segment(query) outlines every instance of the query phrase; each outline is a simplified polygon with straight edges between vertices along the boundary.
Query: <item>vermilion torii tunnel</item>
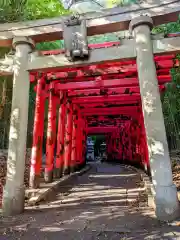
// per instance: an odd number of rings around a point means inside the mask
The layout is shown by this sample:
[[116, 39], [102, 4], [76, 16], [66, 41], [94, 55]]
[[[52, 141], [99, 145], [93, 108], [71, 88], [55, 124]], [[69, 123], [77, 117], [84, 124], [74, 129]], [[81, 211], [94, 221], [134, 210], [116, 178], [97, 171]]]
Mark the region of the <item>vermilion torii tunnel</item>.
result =
[[[48, 121], [46, 151], [45, 182], [51, 182], [53, 177], [60, 177], [82, 167], [85, 163], [86, 139], [88, 134], [105, 134], [107, 141], [107, 151], [109, 160], [115, 158], [124, 163], [139, 164], [147, 171], [149, 167], [148, 155], [141, 103], [140, 90], [138, 82], [138, 77], [136, 60], [130, 60], [108, 63], [107, 62], [96, 65], [72, 68], [68, 68], [40, 74], [31, 74], [31, 82], [35, 82], [36, 100], [36, 105], [34, 125], [33, 142], [31, 161], [30, 186], [34, 188], [38, 187], [41, 174], [42, 164], [42, 150], [44, 127], [45, 100], [48, 99], [49, 104], [48, 111]], [[165, 84], [171, 81], [170, 69], [179, 65], [179, 62], [175, 60], [175, 54], [159, 56], [154, 57], [160, 92], [165, 90]], [[102, 48], [106, 48], [119, 45], [119, 41], [110, 43], [96, 44], [89, 45], [90, 49]], [[43, 55], [55, 55], [63, 52], [58, 50], [42, 52]], [[53, 153], [57, 144], [56, 154]], [[58, 118], [58, 126], [56, 123]]]

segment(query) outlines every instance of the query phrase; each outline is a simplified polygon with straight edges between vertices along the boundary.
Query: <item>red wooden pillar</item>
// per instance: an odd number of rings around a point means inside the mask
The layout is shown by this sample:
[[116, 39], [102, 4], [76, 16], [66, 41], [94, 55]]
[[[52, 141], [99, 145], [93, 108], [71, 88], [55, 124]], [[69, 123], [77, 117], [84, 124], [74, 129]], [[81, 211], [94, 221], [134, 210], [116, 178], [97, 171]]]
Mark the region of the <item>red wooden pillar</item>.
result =
[[82, 116], [80, 116], [79, 123], [79, 154], [78, 159], [79, 157], [78, 161], [79, 159], [79, 167], [82, 168], [83, 166], [83, 121]]
[[80, 120], [80, 110], [77, 110], [77, 126], [76, 141], [76, 159], [77, 169], [80, 169], [80, 135], [81, 131], [80, 130], [81, 126], [79, 125], [81, 125]]
[[83, 116], [82, 121], [82, 166], [85, 166], [86, 161], [85, 160], [86, 145], [86, 120]]
[[38, 188], [39, 187], [41, 171], [42, 163], [42, 146], [43, 142], [44, 122], [44, 113], [45, 99], [45, 95], [43, 95], [43, 91], [45, 88], [45, 83], [44, 76], [42, 76], [38, 79], [37, 84], [36, 100], [35, 113], [34, 120], [33, 139], [33, 143], [31, 155], [31, 159], [30, 176], [29, 183], [30, 187], [34, 188]]
[[65, 104], [66, 98], [65, 93], [61, 92], [60, 95], [60, 101], [59, 114], [58, 125], [57, 142], [56, 162], [55, 177], [58, 178], [62, 177], [63, 172], [64, 158], [64, 146], [65, 128], [65, 122], [66, 106], [66, 102]]
[[72, 104], [68, 102], [66, 106], [66, 116], [65, 133], [65, 142], [64, 147], [65, 145], [64, 160], [64, 174], [66, 175], [70, 173], [71, 156], [72, 142]]
[[87, 141], [87, 132], [88, 124], [86, 118], [85, 120], [85, 130], [84, 128], [85, 132], [84, 147], [84, 160], [86, 164], [86, 155], [87, 143], [86, 145]]
[[[46, 161], [45, 172], [44, 179], [45, 177], [45, 182], [52, 182], [53, 178], [54, 160], [54, 151], [56, 139], [56, 109], [57, 99], [54, 93], [54, 89], [51, 89], [49, 95], [49, 99], [48, 116], [48, 121], [47, 134], [46, 153]], [[51, 86], [49, 87], [51, 88]]]
[[74, 105], [73, 108], [73, 120], [72, 135], [72, 144], [71, 159], [71, 171], [74, 172], [76, 170], [77, 166], [77, 141], [78, 127], [78, 123], [77, 125], [78, 119], [78, 111], [77, 106]]

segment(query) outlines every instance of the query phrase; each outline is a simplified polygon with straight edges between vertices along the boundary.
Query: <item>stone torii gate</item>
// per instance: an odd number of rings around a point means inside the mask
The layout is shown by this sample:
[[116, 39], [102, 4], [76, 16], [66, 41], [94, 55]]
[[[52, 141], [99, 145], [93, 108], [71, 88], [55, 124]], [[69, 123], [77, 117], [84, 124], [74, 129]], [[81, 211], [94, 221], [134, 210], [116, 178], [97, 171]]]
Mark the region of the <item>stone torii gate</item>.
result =
[[[0, 28], [0, 46], [13, 46], [16, 55], [0, 60], [0, 74], [13, 74], [13, 93], [7, 169], [7, 175], [3, 198], [3, 215], [9, 215], [22, 212], [24, 208], [24, 178], [25, 156], [27, 125], [28, 119], [29, 77], [33, 78], [39, 73], [38, 77], [36, 107], [43, 106], [43, 102], [47, 95], [46, 90], [44, 98], [38, 98], [38, 92], [45, 88], [44, 80], [52, 76], [53, 72], [60, 74], [63, 70], [69, 72], [74, 68], [97, 64], [114, 63], [131, 59], [136, 59], [138, 77], [127, 79], [117, 75], [117, 79], [109, 79], [101, 77], [83, 80], [84, 76], [78, 76], [78, 81], [71, 83], [64, 83], [52, 80], [48, 86], [49, 108], [48, 131], [49, 143], [48, 147], [45, 174], [45, 180], [48, 182], [52, 180], [53, 168], [52, 162], [53, 148], [49, 146], [54, 144], [53, 127], [54, 129], [55, 106], [57, 98], [56, 91], [60, 93], [59, 99], [64, 99], [63, 91], [73, 90], [78, 92], [83, 90], [105, 88], [119, 88], [121, 92], [123, 87], [137, 87], [139, 82], [139, 92], [132, 96], [131, 101], [139, 101], [142, 105], [144, 121], [153, 186], [157, 218], [163, 220], [171, 220], [176, 218], [179, 212], [179, 205], [176, 188], [172, 180], [172, 173], [161, 104], [158, 84], [169, 81], [169, 76], [157, 77], [154, 55], [171, 54], [180, 51], [180, 36], [172, 37], [152, 36], [151, 31], [153, 24], [157, 25], [171, 21], [176, 21], [180, 10], [179, 1], [149, 1], [131, 5], [131, 7], [116, 8], [102, 12], [98, 18], [96, 14], [85, 16], [86, 21], [82, 19], [71, 19], [65, 22], [59, 19], [34, 21], [28, 23], [2, 24]], [[83, 132], [86, 124], [84, 117], [89, 111], [79, 111], [79, 133], [75, 128], [76, 123], [70, 124], [75, 121], [73, 113], [76, 104], [95, 102], [101, 103], [106, 101], [100, 97], [92, 100], [88, 96], [89, 100], [76, 98], [65, 106], [63, 100], [59, 112], [58, 143], [63, 139], [73, 145], [77, 143], [73, 140], [78, 132], [81, 140], [84, 136]], [[88, 50], [86, 33], [90, 35], [119, 31], [129, 29], [132, 37], [124, 40], [118, 44], [113, 44], [106, 48], [100, 47]], [[65, 52], [47, 56], [38, 54], [34, 49], [36, 42], [56, 40], [63, 37], [65, 41]], [[78, 152], [71, 152], [70, 145], [66, 145], [64, 155], [65, 168], [64, 173], [69, 173], [69, 166], [75, 167], [74, 161], [82, 158], [82, 143], [78, 142]], [[31, 168], [31, 183], [34, 188], [38, 184], [38, 173]], [[120, 94], [116, 96], [108, 96], [109, 100], [123, 102], [129, 99]], [[43, 129], [42, 122], [37, 122], [36, 128], [42, 133]], [[62, 160], [60, 156], [55, 165], [59, 170]], [[43, 112], [37, 110], [36, 119], [41, 119]], [[32, 165], [41, 166], [38, 162], [32, 158]], [[73, 38], [74, 26], [76, 24], [76, 39]], [[32, 154], [37, 155], [37, 149], [33, 148]], [[61, 127], [66, 124], [66, 134]], [[62, 175], [61, 171], [57, 171], [57, 176]], [[57, 151], [61, 152], [59, 143]], [[67, 119], [63, 118], [67, 112]], [[118, 111], [117, 107], [114, 113]]]

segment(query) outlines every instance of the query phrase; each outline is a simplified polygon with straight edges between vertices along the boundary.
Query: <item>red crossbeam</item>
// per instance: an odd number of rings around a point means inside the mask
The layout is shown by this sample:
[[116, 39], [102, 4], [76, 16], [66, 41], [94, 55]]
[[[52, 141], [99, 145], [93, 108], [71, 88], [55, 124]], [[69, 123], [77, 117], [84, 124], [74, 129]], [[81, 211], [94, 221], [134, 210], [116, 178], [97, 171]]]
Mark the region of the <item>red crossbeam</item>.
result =
[[[140, 91], [139, 87], [128, 87], [130, 88], [124, 87], [119, 87], [115, 88], [108, 88], [104, 93], [105, 95], [122, 94], [136, 93], [140, 93]], [[68, 92], [68, 96], [71, 97], [86, 96], [95, 95], [101, 95], [103, 94], [103, 90], [97, 89], [85, 89], [83, 90], [75, 90], [73, 91], [69, 90]]]
[[[137, 69], [135, 63], [134, 65], [112, 66], [113, 67], [103, 68], [98, 68], [97, 66], [93, 68], [90, 65], [88, 70], [77, 70], [71, 71], [73, 70], [68, 70], [67, 72], [63, 72], [51, 74], [48, 74], [48, 80], [52, 80], [56, 79], [70, 81], [74, 80], [77, 81], [84, 81], [84, 80], [88, 81], [92, 80], [97, 76], [102, 76], [104, 80], [105, 79], [109, 78], [110, 74], [111, 75], [115, 77], [118, 78], [118, 76], [124, 77], [137, 76]], [[156, 63], [157, 68], [161, 68], [162, 69], [157, 69], [157, 75], [162, 74], [169, 74], [170, 69], [174, 66], [174, 61], [172, 60], [167, 60], [163, 61], [157, 62]]]
[[[82, 90], [69, 90], [68, 92], [68, 96], [71, 97], [77, 97], [88, 96], [97, 95], [101, 95], [103, 94], [103, 91], [99, 89], [86, 89]], [[139, 87], [119, 87], [117, 88], [108, 88], [104, 94], [110, 95], [117, 94], [129, 94], [140, 93], [140, 91]], [[165, 86], [163, 85], [159, 85], [159, 87], [160, 91], [164, 90]]]
[[90, 113], [86, 112], [81, 111], [83, 112], [81, 113], [85, 116], [99, 116], [97, 115], [107, 116], [108, 114], [108, 116], [112, 115], [110, 116], [117, 115], [124, 115], [124, 116], [137, 118], [138, 114], [139, 113], [132, 113], [128, 111], [119, 111], [119, 112], [115, 110], [116, 111], [110, 110], [112, 111], [104, 111], [100, 110], [102, 111], [98, 110], [100, 111], [88, 112]]
[[112, 122], [110, 121], [114, 122], [112, 121], [118, 121], [123, 122], [128, 120], [124, 120], [117, 117], [118, 118], [112, 118], [114, 119], [109, 118], [106, 116], [99, 116], [101, 115], [98, 116], [94, 118], [93, 116], [89, 116], [86, 118], [88, 122], [104, 121]]
[[81, 110], [81, 112], [82, 114], [87, 116], [100, 115], [102, 116], [107, 115], [122, 115], [133, 116], [137, 116], [138, 112], [138, 107], [112, 107], [110, 108], [104, 108], [100, 109], [96, 108], [90, 110], [86, 109], [87, 110]]
[[[114, 87], [125, 86], [129, 86], [138, 85], [137, 78], [124, 78], [126, 79], [122, 79], [106, 80], [101, 80], [82, 82], [74, 82], [63, 84], [59, 84], [59, 82], [56, 86], [56, 89], [58, 90], [62, 90], [79, 89], [98, 88], [103, 87]], [[99, 79], [98, 77], [97, 79]]]
[[[95, 81], [77, 82], [71, 82], [63, 84], [59, 83], [55, 83], [53, 87], [57, 90], [66, 90], [85, 89], [89, 89], [98, 88], [105, 87], [103, 88], [114, 87], [127, 87], [138, 86], [138, 79], [136, 78], [126, 78], [120, 79], [106, 80], [102, 80], [101, 77], [97, 77]], [[162, 76], [158, 76], [159, 85], [160, 84], [161, 84], [172, 81], [171, 80], [171, 76], [169, 75], [160, 75]]]
[[134, 101], [132, 102], [140, 100], [140, 94], [129, 95], [121, 94], [123, 95], [107, 96], [94, 96], [74, 98], [73, 97], [72, 101], [74, 104], [78, 104], [93, 103], [97, 103], [95, 104], [99, 103], [110, 102], [115, 102], [115, 103], [123, 101], [122, 102], [124, 103]]
[[[118, 107], [118, 106], [116, 107], [109, 107], [101, 108], [100, 110], [104, 111], [108, 111], [108, 112], [112, 110], [113, 111], [117, 111], [119, 114], [119, 111], [123, 111], [127, 112], [126, 111], [130, 112], [135, 113], [138, 111], [139, 111], [140, 108], [137, 106], [122, 106]], [[97, 108], [90, 109], [86, 108], [87, 109], [82, 109], [81, 112], [90, 112], [97, 111], [98, 113], [99, 109]]]
[[[128, 61], [122, 61], [110, 63], [106, 63], [95, 65], [85, 66], [80, 68], [80, 67], [76, 69], [70, 69], [55, 73], [48, 73], [48, 79], [55, 78], [63, 78], [61, 79], [68, 78], [76, 78], [76, 79], [89, 76], [96, 75], [94, 76], [106, 74], [121, 73], [119, 72], [124, 73], [128, 74], [128, 73], [132, 74], [137, 72], [137, 68], [136, 61], [134, 60], [130, 60]], [[179, 66], [179, 62], [176, 58], [175, 60], [175, 55], [169, 55], [165, 56], [158, 56], [154, 58], [157, 69], [157, 71], [162, 70], [169, 69], [175, 66]]]
[[[137, 74], [136, 60], [130, 60], [122, 61], [122, 60], [118, 62], [108, 63], [103, 63], [96, 65], [85, 66], [81, 67], [71, 68], [65, 68], [56, 72], [52, 72], [47, 74], [48, 79], [56, 79], [62, 78], [63, 80], [66, 79], [71, 78], [77, 81], [83, 81], [85, 77], [94, 75], [95, 76], [107, 74], [124, 73], [125, 76], [130, 76], [133, 74]], [[174, 59], [176, 55], [172, 54], [170, 55], [156, 56], [154, 57], [155, 63], [157, 67], [157, 74], [159, 74], [163, 70], [165, 74], [166, 73], [174, 66], [179, 66], [179, 61]], [[58, 54], [62, 52], [62, 50], [55, 50], [53, 51], [48, 51], [42, 52], [42, 54], [47, 55], [49, 55]], [[30, 80], [32, 82], [36, 80], [32, 76]], [[115, 44], [113, 43], [107, 43], [110, 44]], [[103, 45], [102, 43], [101, 46]]]
[[126, 121], [114, 123], [106, 123], [108, 122], [104, 123], [98, 122], [94, 123], [90, 124], [92, 123], [88, 123], [88, 127], [113, 127], [117, 126], [115, 127], [121, 126], [127, 122], [129, 120], [126, 120]]
[[127, 120], [123, 120], [119, 119], [114, 120], [112, 119], [113, 120], [109, 119], [111, 120], [101, 121], [97, 120], [96, 122], [95, 120], [93, 121], [94, 120], [88, 121], [88, 125], [97, 124], [100, 126], [102, 125], [106, 125], [110, 126], [110, 125], [114, 126], [115, 122], [117, 124], [121, 124], [125, 122], [127, 122]]
[[[48, 74], [48, 80], [60, 79], [65, 80], [68, 82], [73, 80], [78, 81], [84, 81], [84, 80], [88, 81], [92, 80], [97, 76], [101, 76], [105, 79], [107, 79], [111, 74], [118, 79], [118, 75], [122, 75], [120, 76], [123, 77], [137, 76], [137, 68], [135, 64], [134, 65], [130, 65], [114, 66], [106, 68], [101, 68], [89, 66], [88, 70], [81, 69], [83, 70], [67, 70], [66, 72], [62, 72], [58, 73]], [[162, 74], [169, 74], [170, 69], [175, 66], [179, 66], [179, 62], [180, 61], [171, 59], [172, 60], [166, 60], [155, 62], [157, 67], [157, 75]], [[117, 74], [117, 77], [115, 75]]]
[[[125, 107], [123, 106], [129, 107], [139, 105], [139, 103], [142, 101], [138, 99], [139, 100], [132, 101], [134, 100], [130, 100], [126, 102], [120, 103], [122, 102], [116, 101], [111, 101], [113, 102], [109, 101], [108, 104], [109, 105], [116, 105], [118, 107]], [[103, 103], [89, 103], [77, 104], [82, 108], [80, 109], [85, 109], [100, 108], [109, 107], [108, 105], [107, 107], [107, 102]]]
[[112, 127], [88, 127], [87, 130], [87, 134], [90, 134], [88, 135], [93, 134], [104, 134], [114, 132], [112, 131], [117, 131], [118, 127], [114, 127], [110, 126]]

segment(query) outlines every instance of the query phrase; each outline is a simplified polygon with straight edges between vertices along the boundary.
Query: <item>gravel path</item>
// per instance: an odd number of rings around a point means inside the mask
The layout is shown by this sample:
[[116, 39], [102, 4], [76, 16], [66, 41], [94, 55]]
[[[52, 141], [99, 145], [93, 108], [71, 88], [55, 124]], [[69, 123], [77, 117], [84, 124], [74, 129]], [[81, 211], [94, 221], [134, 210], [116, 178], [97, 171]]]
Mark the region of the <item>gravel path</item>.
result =
[[161, 223], [155, 219], [153, 211], [143, 201], [142, 195], [143, 191], [139, 175], [131, 170], [126, 169], [118, 165], [111, 165], [96, 163], [89, 172], [79, 177], [77, 181], [68, 186], [64, 186], [66, 194], [57, 193], [52, 195], [51, 199], [35, 207], [27, 208], [24, 214], [14, 217], [1, 219], [0, 228], [0, 240], [13, 240], [17, 239], [28, 240], [54, 240], [58, 239], [67, 240], [94, 240], [98, 239], [103, 240], [114, 240], [127, 239], [131, 240], [152, 239], [180, 239], [180, 227], [177, 222], [172, 226]]

